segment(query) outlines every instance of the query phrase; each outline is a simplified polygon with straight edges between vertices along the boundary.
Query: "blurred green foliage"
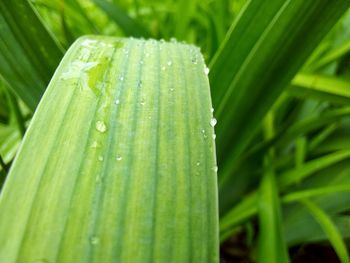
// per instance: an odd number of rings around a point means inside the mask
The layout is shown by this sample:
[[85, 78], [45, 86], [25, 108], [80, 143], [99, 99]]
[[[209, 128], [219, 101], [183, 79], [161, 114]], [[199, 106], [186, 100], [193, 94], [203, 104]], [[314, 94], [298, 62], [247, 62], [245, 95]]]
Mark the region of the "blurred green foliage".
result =
[[[259, 245], [259, 234], [274, 230], [277, 234], [266, 238], [283, 242], [291, 249], [312, 242], [330, 241], [344, 263], [349, 258], [344, 247], [349, 248], [350, 228], [350, 197], [349, 193], [350, 177], [350, 112], [349, 108], [350, 86], [350, 12], [344, 10], [345, 14], [338, 18], [338, 22], [314, 50], [292, 81], [283, 87], [283, 92], [274, 98], [271, 105], [265, 105], [268, 113], [262, 111], [260, 121], [256, 123], [256, 132], [251, 134], [234, 159], [226, 159], [226, 150], [221, 153], [222, 159], [219, 165], [221, 240], [231, 242], [229, 246], [223, 245], [222, 252], [223, 262], [255, 261], [260, 257], [266, 257], [265, 253], [256, 252]], [[44, 24], [58, 41], [58, 45], [67, 49], [78, 36], [93, 34], [120, 36], [151, 37], [159, 39], [183, 41], [200, 46], [208, 65], [216, 67], [213, 59], [224, 41], [233, 32], [230, 28], [241, 15], [240, 11], [245, 9], [246, 0], [222, 0], [218, 1], [180, 0], [151, 1], [143, 0], [106, 1], [102, 0], [31, 0], [32, 5], [40, 15]], [[24, 129], [29, 122], [33, 112], [23, 102], [23, 98], [16, 96], [8, 86], [15, 85], [0, 77], [0, 155], [3, 161], [0, 176], [0, 183], [4, 180], [7, 169], [14, 157]], [[220, 136], [219, 141], [230, 149], [238, 147], [239, 142], [227, 140], [227, 136]], [[212, 88], [218, 87], [222, 79], [211, 74], [210, 78], [215, 84]], [[305, 39], [312, 39], [315, 33], [311, 24], [309, 33], [305, 30]], [[248, 246], [248, 253], [240, 253], [234, 246]], [[218, 118], [218, 129], [228, 112], [224, 111]], [[213, 71], [227, 71], [228, 75], [232, 64], [229, 60], [226, 69], [218, 68]], [[290, 58], [285, 57], [284, 64], [289, 66], [295, 54], [290, 54]], [[220, 104], [221, 98], [215, 96], [219, 91], [213, 90], [213, 100]], [[235, 123], [227, 122], [227, 130], [234, 129]], [[269, 211], [260, 208], [267, 204], [272, 204]], [[227, 173], [228, 181], [221, 180], [222, 173]], [[270, 92], [268, 83], [261, 96]], [[253, 116], [242, 116], [242, 121], [253, 119]], [[304, 44], [301, 37], [298, 46], [302, 50]], [[221, 164], [226, 162], [227, 169], [223, 172]], [[270, 61], [264, 61], [268, 70]], [[254, 85], [261, 85], [256, 79]], [[241, 55], [233, 53], [233, 57]], [[344, 245], [340, 237], [345, 239]]]

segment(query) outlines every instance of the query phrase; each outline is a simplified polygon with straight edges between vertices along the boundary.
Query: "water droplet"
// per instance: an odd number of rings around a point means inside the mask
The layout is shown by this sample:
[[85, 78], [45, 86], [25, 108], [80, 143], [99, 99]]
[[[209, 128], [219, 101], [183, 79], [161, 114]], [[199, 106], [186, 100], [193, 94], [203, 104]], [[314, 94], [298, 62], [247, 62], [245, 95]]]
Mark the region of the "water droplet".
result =
[[142, 65], [144, 64], [144, 61], [142, 60], [141, 59], [139, 63]]
[[97, 121], [96, 124], [96, 126], [95, 126], [98, 131], [102, 133], [106, 132], [107, 128], [105, 123], [102, 121]]
[[210, 123], [210, 124], [213, 128], [217, 123], [217, 120], [215, 118], [211, 118]]
[[201, 131], [203, 135], [203, 136], [206, 140], [207, 137], [206, 132], [203, 128]]
[[98, 148], [99, 146], [98, 142], [96, 141], [95, 141], [91, 144], [91, 148]]
[[90, 238], [90, 243], [93, 245], [97, 245], [100, 241], [98, 237], [94, 236]]
[[115, 102], [116, 105], [120, 104], [120, 100], [118, 99], [116, 99]]
[[119, 78], [120, 81], [123, 81], [124, 79], [123, 75], [122, 77], [121, 75]]
[[122, 159], [123, 158], [119, 155], [117, 155], [116, 158], [117, 161], [121, 161]]
[[173, 92], [174, 90], [174, 88], [170, 88], [170, 91]]
[[213, 113], [214, 112], [214, 108], [211, 108], [211, 112]]
[[215, 141], [216, 137], [216, 134], [212, 134], [212, 137]]
[[173, 65], [172, 64], [172, 61], [168, 61], [167, 64], [169, 66]]
[[200, 162], [197, 162], [196, 165], [199, 166], [200, 164]]
[[218, 171], [218, 166], [215, 166], [212, 168], [215, 173]]
[[170, 42], [173, 43], [177, 43], [177, 39], [173, 37], [171, 39], [170, 37]]
[[196, 65], [197, 63], [197, 58], [196, 57], [192, 57], [191, 62]]
[[145, 100], [143, 99], [141, 99], [140, 102], [141, 105], [145, 105]]
[[210, 68], [206, 67], [204, 68], [204, 72], [207, 76], [208, 75], [210, 70], [208, 69]]
[[145, 55], [147, 57], [151, 56], [150, 55], [150, 53], [146, 52]]
[[161, 69], [163, 71], [165, 71], [166, 67], [164, 66], [162, 66]]
[[103, 156], [98, 156], [98, 160], [101, 161], [105, 160], [104, 159]]
[[90, 39], [86, 39], [80, 44], [83, 46], [88, 47], [92, 45], [90, 44], [93, 44], [97, 42], [98, 41]]

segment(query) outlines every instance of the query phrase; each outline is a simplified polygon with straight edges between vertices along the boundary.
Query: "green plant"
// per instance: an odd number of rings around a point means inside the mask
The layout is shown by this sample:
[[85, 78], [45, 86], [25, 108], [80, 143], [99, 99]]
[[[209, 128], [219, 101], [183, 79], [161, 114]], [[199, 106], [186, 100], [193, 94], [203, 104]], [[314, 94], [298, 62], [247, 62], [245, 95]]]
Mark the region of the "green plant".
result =
[[[263, 262], [287, 262], [300, 256], [295, 251], [301, 245], [328, 240], [341, 262], [349, 262], [348, 243], [350, 173], [349, 113], [350, 89], [349, 54], [350, 25], [349, 0], [199, 1], [145, 1], [19, 0], [0, 2], [0, 182], [7, 180], [0, 196], [0, 262], [207, 262], [218, 262], [218, 241], [222, 242], [221, 257], [224, 262], [245, 260]], [[246, 253], [234, 252], [235, 245], [249, 247]], [[160, 40], [128, 39], [120, 36], [154, 38]], [[180, 41], [186, 41], [201, 47], [204, 59], [198, 49]], [[25, 135], [17, 156], [12, 163], [25, 131]], [[83, 35], [110, 35], [115, 37], [98, 36], [79, 37]], [[219, 195], [219, 210], [217, 206], [217, 190]], [[214, 140], [216, 136], [216, 157]]]

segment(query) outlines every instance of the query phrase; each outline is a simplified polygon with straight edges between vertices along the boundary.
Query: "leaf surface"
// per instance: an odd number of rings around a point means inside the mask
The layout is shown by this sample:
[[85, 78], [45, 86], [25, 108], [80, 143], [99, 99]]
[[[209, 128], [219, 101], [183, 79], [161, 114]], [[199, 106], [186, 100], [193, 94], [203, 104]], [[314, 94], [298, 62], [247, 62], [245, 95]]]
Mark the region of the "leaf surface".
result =
[[[66, 54], [55, 74], [34, 116], [17, 157], [10, 171], [0, 199], [0, 262], [34, 262], [38, 260], [54, 262], [218, 262], [218, 220], [215, 148], [213, 137], [214, 131], [210, 123], [212, 116], [209, 83], [204, 71], [205, 65], [198, 48], [184, 44], [104, 37], [84, 37], [76, 41]], [[193, 58], [198, 62], [194, 65]]]

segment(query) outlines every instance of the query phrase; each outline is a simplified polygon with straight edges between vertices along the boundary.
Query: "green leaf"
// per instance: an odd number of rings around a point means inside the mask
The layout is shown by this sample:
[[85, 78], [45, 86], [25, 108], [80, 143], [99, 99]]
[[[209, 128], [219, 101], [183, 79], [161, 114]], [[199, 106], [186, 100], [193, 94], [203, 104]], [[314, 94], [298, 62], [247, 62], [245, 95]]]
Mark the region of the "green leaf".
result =
[[[193, 15], [196, 14], [196, 10], [197, 0], [190, 0], [192, 1], [184, 0], [177, 1], [175, 16], [176, 25], [175, 32], [175, 36], [182, 40], [185, 39], [185, 36], [189, 28], [191, 20], [192, 17], [193, 19]], [[220, 2], [222, 1], [217, 1]]]
[[[282, 220], [278, 187], [276, 182], [274, 166], [273, 167], [274, 159], [274, 149], [272, 148], [264, 155], [264, 172], [260, 184], [258, 198], [259, 237], [258, 250], [258, 262], [281, 263], [289, 262], [288, 251], [282, 232]], [[272, 138], [274, 131], [274, 116], [271, 112], [265, 117], [264, 128], [265, 138]]]
[[350, 157], [350, 150], [341, 150], [316, 159], [308, 162], [301, 166], [291, 170], [284, 172], [279, 178], [279, 183], [280, 187], [287, 187], [287, 186], [300, 181], [311, 175], [316, 172], [321, 170], [333, 164], [337, 163]]
[[311, 116], [301, 120], [295, 123], [286, 129], [282, 129], [281, 131], [277, 132], [273, 138], [266, 140], [256, 145], [249, 150], [243, 158], [248, 158], [254, 156], [255, 154], [262, 153], [272, 145], [278, 146], [291, 143], [296, 137], [301, 135], [305, 135], [328, 124], [333, 124], [350, 116], [350, 107], [343, 107], [341, 108], [337, 108], [333, 110], [327, 111], [319, 115], [315, 116]]
[[214, 107], [218, 121], [217, 132], [218, 161], [223, 167], [223, 172], [220, 176], [221, 180], [231, 175], [231, 168], [257, 131], [264, 116], [321, 40], [345, 11], [350, 3], [346, 0], [320, 0], [309, 2], [301, 0], [288, 1], [282, 0], [265, 1], [251, 0], [237, 19], [233, 24], [218, 52], [210, 64], [211, 71], [210, 76]]
[[331, 219], [323, 210], [310, 200], [304, 199], [302, 203], [309, 211], [313, 216], [316, 221], [320, 224], [324, 231], [327, 235], [339, 258], [342, 263], [349, 263], [350, 261], [349, 255], [347, 249], [347, 248], [337, 228], [334, 224]]
[[332, 50], [325, 55], [314, 63], [315, 64], [311, 64], [309, 67], [313, 69], [317, 69], [325, 66], [339, 59], [343, 56], [350, 52], [350, 40], [347, 41], [338, 47]]
[[349, 105], [350, 101], [350, 81], [334, 77], [318, 75], [308, 74], [298, 74], [293, 80], [293, 85], [288, 91], [291, 95], [298, 96], [304, 98], [306, 97], [311, 98], [319, 99]]
[[[160, 42], [153, 40], [120, 39], [105, 37], [86, 37], [80, 39], [69, 49], [54, 76], [36, 112], [6, 181], [0, 200], [0, 262], [8, 262], [65, 262], [218, 262], [218, 218], [215, 149], [213, 137], [214, 131], [210, 123], [212, 116], [209, 83], [204, 71], [204, 62], [198, 48], [184, 44]], [[194, 56], [199, 63], [191, 63]]]
[[98, 6], [123, 30], [126, 36], [141, 37], [149, 37], [151, 36], [149, 32], [144, 28], [136, 21], [132, 18], [123, 10], [115, 3], [111, 3], [107, 1], [103, 0], [93, 0], [94, 3]]
[[27, 0], [18, 0], [14, 1], [0, 1], [0, 74], [10, 85], [18, 96], [34, 111], [47, 85], [63, 54], [62, 50], [48, 30], [43, 24], [35, 11]]
[[283, 237], [282, 226], [282, 220], [280, 208], [280, 202], [274, 173], [270, 166], [264, 175], [259, 190], [258, 208], [259, 222], [259, 262], [267, 262], [276, 263], [289, 262], [289, 261], [286, 243]]
[[344, 184], [346, 185], [341, 185], [329, 186], [314, 188], [298, 191], [289, 193], [282, 197], [282, 201], [286, 203], [292, 202], [299, 201], [302, 199], [308, 198], [325, 195], [327, 194], [348, 191], [350, 192], [350, 185], [348, 184]]
[[[294, 184], [330, 166], [350, 158], [350, 150], [342, 150], [321, 157], [305, 163], [301, 166], [297, 168], [286, 171], [277, 178], [278, 184], [279, 189], [283, 190], [289, 186]], [[259, 200], [258, 191], [254, 191], [251, 193], [235, 206], [233, 207], [220, 218], [220, 240], [223, 241], [226, 239], [233, 230], [238, 225], [243, 223], [254, 216], [258, 212], [257, 205]]]

